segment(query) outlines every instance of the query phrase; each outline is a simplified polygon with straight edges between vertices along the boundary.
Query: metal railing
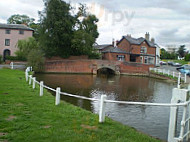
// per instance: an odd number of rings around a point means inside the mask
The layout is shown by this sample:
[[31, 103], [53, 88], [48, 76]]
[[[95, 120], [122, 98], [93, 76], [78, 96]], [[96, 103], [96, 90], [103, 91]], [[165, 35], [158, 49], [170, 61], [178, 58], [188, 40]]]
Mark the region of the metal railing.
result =
[[[55, 101], [55, 105], [59, 105], [60, 103], [60, 95], [63, 95], [91, 101], [98, 102], [100, 103], [99, 110], [99, 122], [101, 123], [105, 122], [105, 113], [106, 103], [126, 104], [127, 105], [136, 105], [153, 106], [170, 107], [170, 117], [168, 133], [168, 141], [171, 142], [181, 142], [185, 140], [185, 138], [188, 139], [190, 138], [190, 101], [189, 99], [190, 87], [187, 89], [174, 88], [173, 91], [172, 96], [171, 103], [159, 103], [139, 102], [132, 102], [124, 101], [106, 100], [107, 96], [106, 95], [102, 95], [100, 99], [90, 98], [82, 96], [75, 95], [63, 92], [61, 92], [61, 88], [59, 86], [55, 89], [49, 87], [45, 85], [43, 81], [38, 82], [35, 77], [31, 77], [33, 76], [28, 74], [30, 73], [28, 72], [32, 71], [32, 67], [27, 67], [26, 71], [25, 72], [26, 81], [31, 85], [34, 90], [36, 86], [37, 83], [40, 87], [40, 96], [43, 96], [43, 90], [44, 88], [52, 91], [56, 93]], [[178, 107], [183, 107], [183, 113], [180, 128], [180, 134], [178, 138], [175, 134], [177, 119], [176, 120], [178, 113]]]

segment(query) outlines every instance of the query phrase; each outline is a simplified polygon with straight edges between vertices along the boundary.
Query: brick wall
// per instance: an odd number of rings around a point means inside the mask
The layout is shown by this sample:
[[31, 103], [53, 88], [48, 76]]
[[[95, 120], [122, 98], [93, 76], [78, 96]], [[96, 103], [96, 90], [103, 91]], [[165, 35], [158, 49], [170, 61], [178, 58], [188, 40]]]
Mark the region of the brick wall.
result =
[[92, 74], [94, 71], [96, 72], [98, 68], [105, 66], [115, 67], [119, 67], [120, 73], [140, 73], [144, 74], [148, 73], [149, 69], [149, 67], [153, 67], [155, 65], [149, 65], [137, 63], [132, 63], [116, 61], [97, 60], [54, 60], [50, 61], [50, 60], [45, 62], [45, 72], [49, 72], [49, 73], [53, 72], [62, 73], [88, 73]]

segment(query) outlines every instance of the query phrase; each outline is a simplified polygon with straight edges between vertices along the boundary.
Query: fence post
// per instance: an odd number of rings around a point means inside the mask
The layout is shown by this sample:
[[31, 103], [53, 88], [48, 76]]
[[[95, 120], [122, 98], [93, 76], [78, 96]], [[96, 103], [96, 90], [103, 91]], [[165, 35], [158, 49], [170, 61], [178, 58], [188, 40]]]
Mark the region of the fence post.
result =
[[32, 79], [32, 75], [29, 75], [29, 85], [31, 85]]
[[43, 96], [43, 81], [40, 81], [40, 96]]
[[173, 72], [173, 79], [175, 76], [175, 72]]
[[32, 71], [32, 65], [30, 68], [30, 71]]
[[187, 74], [185, 72], [184, 78], [184, 82], [187, 83]]
[[[176, 126], [177, 122], [177, 117], [178, 107], [176, 106], [171, 106], [170, 109], [169, 127], [168, 132], [168, 142], [176, 142], [178, 141], [175, 137]], [[174, 103], [178, 103], [180, 101], [187, 101], [188, 97], [188, 95], [189, 91], [185, 89], [174, 88], [172, 92], [172, 95], [171, 104]]]
[[10, 63], [11, 69], [14, 69], [14, 63], [12, 62]]
[[[189, 133], [190, 129], [190, 120], [188, 120], [187, 125], [187, 130]], [[187, 118], [190, 118], [190, 105], [188, 105], [188, 110], [189, 112]], [[189, 140], [190, 136], [190, 134], [188, 134], [186, 138], [187, 142]], [[190, 91], [190, 83], [188, 86], [188, 91]]]
[[60, 103], [60, 94], [61, 90], [60, 92], [61, 88], [59, 87], [57, 87], [56, 92], [56, 98], [55, 105], [59, 105]]
[[177, 88], [180, 88], [180, 83], [181, 85], [180, 81], [181, 77], [181, 73], [179, 73], [178, 78]]
[[168, 77], [170, 75], [170, 71], [168, 69]]
[[101, 95], [100, 105], [99, 116], [99, 122], [102, 123], [105, 121], [105, 102], [104, 101], [106, 100], [107, 96], [105, 95]]
[[33, 89], [35, 89], [35, 87], [36, 77], [33, 77]]
[[163, 68], [163, 76], [165, 71]]
[[25, 72], [26, 82], [28, 81], [28, 72], [27, 71]]

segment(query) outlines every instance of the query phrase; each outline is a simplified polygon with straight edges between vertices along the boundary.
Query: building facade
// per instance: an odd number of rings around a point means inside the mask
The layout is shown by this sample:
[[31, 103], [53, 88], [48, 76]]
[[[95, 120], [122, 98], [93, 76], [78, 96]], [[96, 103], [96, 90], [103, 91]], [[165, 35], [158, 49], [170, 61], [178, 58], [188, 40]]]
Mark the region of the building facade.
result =
[[121, 40], [118, 43], [117, 41], [117, 46], [113, 46], [103, 51], [103, 59], [110, 60], [115, 60], [127, 62], [141, 63], [144, 64], [155, 65], [155, 66], [159, 64], [160, 56], [160, 48], [155, 42], [153, 38], [151, 40], [149, 39], [150, 37], [149, 33], [145, 33], [145, 38], [141, 37], [142, 38], [132, 38], [131, 35], [123, 36]]
[[33, 36], [33, 32], [34, 30], [24, 25], [20, 24], [0, 24], [0, 55], [2, 55], [4, 60], [6, 59], [6, 56], [15, 56], [15, 52], [18, 50], [17, 45], [18, 40], [26, 39]]

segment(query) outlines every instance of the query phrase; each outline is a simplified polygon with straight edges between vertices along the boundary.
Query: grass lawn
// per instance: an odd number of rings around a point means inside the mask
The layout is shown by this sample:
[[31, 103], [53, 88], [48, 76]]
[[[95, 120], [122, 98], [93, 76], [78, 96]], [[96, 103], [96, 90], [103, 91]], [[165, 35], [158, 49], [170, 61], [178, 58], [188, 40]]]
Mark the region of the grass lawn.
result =
[[190, 63], [188, 62], [190, 61], [180, 60], [168, 60], [164, 59], [162, 60], [166, 62], [171, 61], [177, 63], [183, 64], [182, 65]]
[[12, 142], [10, 141], [19, 142], [82, 142], [158, 142], [159, 140], [150, 137], [146, 135], [136, 131], [135, 129], [123, 125], [108, 118], [106, 118], [106, 122], [103, 124], [98, 124], [98, 115], [94, 114], [90, 112], [62, 101], [59, 106], [55, 106], [55, 101], [53, 96], [48, 92], [44, 89], [44, 96], [40, 97], [39, 94], [39, 86], [34, 90], [26, 82], [24, 76], [24, 72], [22, 71], [6, 69], [0, 69], [0, 142]]

